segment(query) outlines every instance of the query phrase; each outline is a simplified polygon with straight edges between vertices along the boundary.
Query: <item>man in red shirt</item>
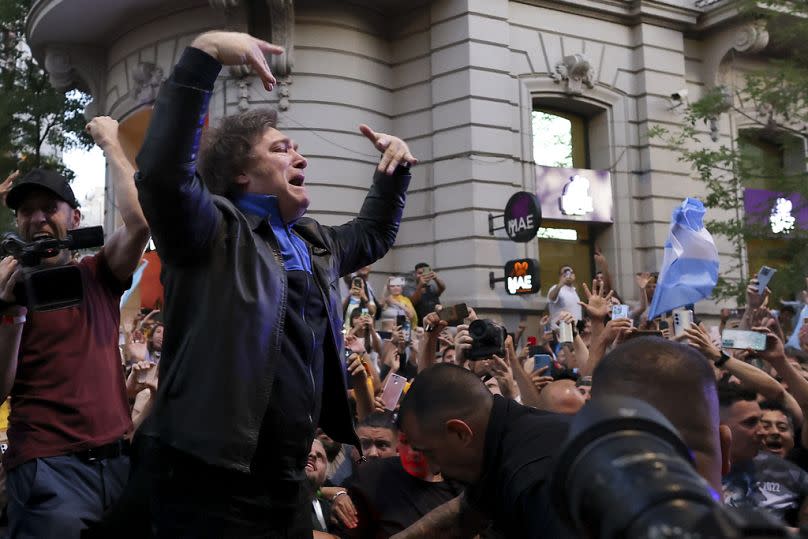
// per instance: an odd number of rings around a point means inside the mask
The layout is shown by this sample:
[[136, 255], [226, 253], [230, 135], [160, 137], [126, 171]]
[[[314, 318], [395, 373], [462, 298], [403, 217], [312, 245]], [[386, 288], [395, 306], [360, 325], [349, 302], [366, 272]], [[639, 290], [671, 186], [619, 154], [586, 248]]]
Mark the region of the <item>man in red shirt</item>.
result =
[[[123, 225], [110, 235], [100, 252], [76, 262], [66, 249], [42, 261], [42, 266], [77, 265], [83, 283], [83, 301], [79, 305], [52, 311], [27, 312], [26, 307], [15, 304], [14, 286], [23, 278], [18, 260], [6, 256], [0, 264], [0, 402], [10, 395], [9, 448], [4, 457], [7, 479], [10, 536], [17, 538], [78, 538], [82, 529], [99, 519], [124, 488], [129, 466], [124, 436], [131, 426], [118, 345], [120, 295], [128, 287], [149, 236], [148, 227], [137, 200], [133, 178], [134, 172], [118, 143], [117, 122], [106, 116], [92, 120], [86, 127], [106, 156]], [[45, 238], [66, 239], [67, 233], [80, 226], [81, 214], [72, 190], [64, 177], [53, 170], [35, 169], [19, 180], [9, 192], [5, 203], [15, 212], [17, 232], [27, 242]]]

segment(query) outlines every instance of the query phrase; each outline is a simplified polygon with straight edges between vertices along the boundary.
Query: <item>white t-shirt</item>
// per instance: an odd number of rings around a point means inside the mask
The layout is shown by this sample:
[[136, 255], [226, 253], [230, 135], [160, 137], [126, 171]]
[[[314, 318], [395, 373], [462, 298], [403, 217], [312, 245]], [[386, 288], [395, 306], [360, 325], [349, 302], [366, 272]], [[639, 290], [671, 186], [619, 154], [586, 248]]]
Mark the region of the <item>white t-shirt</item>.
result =
[[[577, 302], [581, 300], [574, 286], [563, 285], [560, 290], [554, 302], [548, 300], [548, 309], [552, 324], [556, 322], [561, 312], [565, 311], [571, 313], [577, 322], [582, 319], [582, 308]], [[548, 298], [559, 285], [555, 284], [548, 292]]]

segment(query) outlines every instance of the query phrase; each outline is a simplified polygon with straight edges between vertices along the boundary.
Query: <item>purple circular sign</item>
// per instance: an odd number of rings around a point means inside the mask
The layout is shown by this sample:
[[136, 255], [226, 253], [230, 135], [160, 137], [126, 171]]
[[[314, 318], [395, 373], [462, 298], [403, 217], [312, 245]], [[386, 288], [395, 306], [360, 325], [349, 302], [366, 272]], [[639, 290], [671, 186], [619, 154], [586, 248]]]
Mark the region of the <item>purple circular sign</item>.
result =
[[509, 200], [504, 211], [505, 227], [507, 233], [511, 241], [525, 243], [530, 241], [535, 238], [542, 220], [541, 209], [536, 195], [529, 192], [521, 191], [514, 194]]

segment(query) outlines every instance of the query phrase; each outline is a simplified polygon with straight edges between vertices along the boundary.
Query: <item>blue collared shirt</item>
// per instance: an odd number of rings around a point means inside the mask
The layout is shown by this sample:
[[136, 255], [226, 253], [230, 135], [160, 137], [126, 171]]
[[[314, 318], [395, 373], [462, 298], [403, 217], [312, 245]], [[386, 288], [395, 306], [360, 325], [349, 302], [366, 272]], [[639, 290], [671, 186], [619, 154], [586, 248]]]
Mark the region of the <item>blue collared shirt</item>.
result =
[[286, 271], [304, 271], [311, 274], [311, 260], [307, 246], [304, 241], [292, 232], [291, 227], [294, 223], [285, 224], [281, 217], [277, 197], [273, 195], [250, 193], [244, 193], [234, 200], [235, 205], [245, 214], [251, 214], [268, 220], [276, 238], [283, 257]]

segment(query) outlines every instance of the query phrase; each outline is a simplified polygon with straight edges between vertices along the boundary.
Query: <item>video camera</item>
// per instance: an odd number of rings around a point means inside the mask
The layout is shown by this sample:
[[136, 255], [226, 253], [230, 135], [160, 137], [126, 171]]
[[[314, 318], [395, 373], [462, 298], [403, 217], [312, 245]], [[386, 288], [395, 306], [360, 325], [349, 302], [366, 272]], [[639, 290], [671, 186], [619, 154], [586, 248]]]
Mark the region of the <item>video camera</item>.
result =
[[694, 469], [690, 451], [664, 416], [644, 401], [622, 397], [598, 397], [592, 399], [577, 415], [572, 422], [568, 439], [562, 449], [551, 480], [551, 495], [557, 509], [566, 523], [583, 536], [601, 539], [648, 539], [660, 537], [696, 537], [707, 539], [796, 537], [772, 516], [747, 509], [738, 510], [720, 505], [720, 497]]
[[506, 328], [488, 319], [478, 319], [471, 322], [468, 329], [470, 335], [472, 339], [472, 344], [468, 355], [468, 359], [473, 360], [479, 360], [489, 358], [494, 355], [504, 358], [505, 354], [504, 345], [507, 335]]
[[12, 256], [19, 261], [22, 267], [23, 279], [15, 285], [14, 293], [17, 304], [26, 306], [33, 311], [50, 311], [70, 307], [81, 303], [83, 299], [83, 287], [80, 270], [76, 265], [41, 266], [42, 260], [56, 255], [63, 249], [75, 250], [102, 246], [104, 242], [103, 228], [98, 226], [70, 230], [65, 239], [45, 238], [26, 243], [16, 233], [5, 233], [0, 241], [0, 256]]

